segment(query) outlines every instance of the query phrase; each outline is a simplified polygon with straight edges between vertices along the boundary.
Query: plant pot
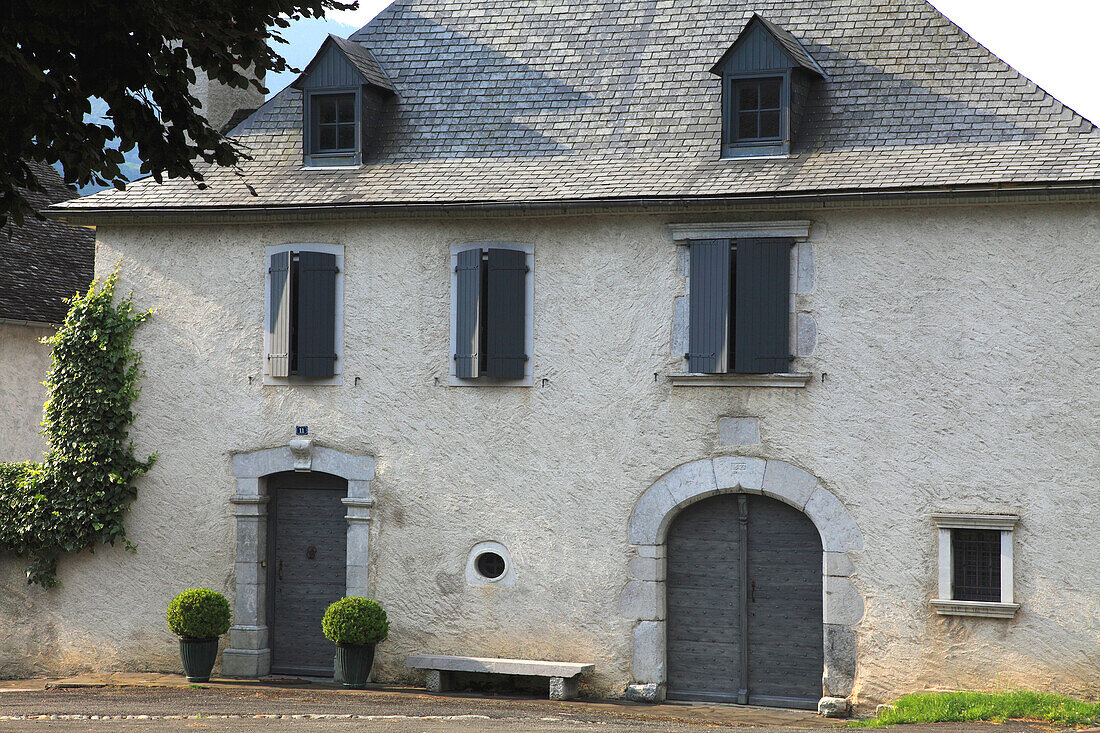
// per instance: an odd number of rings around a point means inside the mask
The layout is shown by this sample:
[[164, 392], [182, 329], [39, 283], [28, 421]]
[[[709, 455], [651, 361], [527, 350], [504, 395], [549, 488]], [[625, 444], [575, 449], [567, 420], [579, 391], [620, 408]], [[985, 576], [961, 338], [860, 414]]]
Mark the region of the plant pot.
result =
[[364, 688], [373, 663], [375, 648], [375, 644], [355, 645], [341, 643], [337, 645], [335, 663], [335, 679], [340, 681], [345, 688], [360, 689]]
[[209, 681], [211, 671], [217, 656], [218, 648], [218, 638], [206, 639], [194, 639], [180, 637], [180, 653], [186, 677], [189, 682], [205, 682]]

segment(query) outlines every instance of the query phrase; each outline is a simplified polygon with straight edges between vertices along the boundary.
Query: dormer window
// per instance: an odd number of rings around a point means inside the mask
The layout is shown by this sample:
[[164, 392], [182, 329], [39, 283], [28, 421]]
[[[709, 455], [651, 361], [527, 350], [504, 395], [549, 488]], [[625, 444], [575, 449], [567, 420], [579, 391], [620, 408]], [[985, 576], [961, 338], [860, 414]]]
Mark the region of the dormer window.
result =
[[822, 70], [796, 39], [790, 33], [755, 14], [745, 28], [711, 71], [722, 77], [722, 111], [723, 131], [720, 154], [725, 158], [784, 156], [789, 154], [805, 101], [814, 79], [824, 77]]
[[311, 152], [315, 154], [355, 152], [356, 148], [356, 130], [358, 123], [355, 100], [356, 93], [345, 93], [341, 94], [311, 94], [310, 104], [312, 116], [311, 123], [312, 140]]
[[302, 74], [292, 85], [302, 92], [303, 116], [303, 161], [306, 167], [355, 166], [366, 162], [379, 147], [387, 108], [395, 93], [395, 89], [382, 68], [368, 49], [356, 43], [330, 35]]
[[733, 100], [733, 140], [737, 142], [780, 140], [782, 136], [781, 132], [783, 77], [770, 78], [741, 80], [735, 79], [732, 83], [731, 93]]

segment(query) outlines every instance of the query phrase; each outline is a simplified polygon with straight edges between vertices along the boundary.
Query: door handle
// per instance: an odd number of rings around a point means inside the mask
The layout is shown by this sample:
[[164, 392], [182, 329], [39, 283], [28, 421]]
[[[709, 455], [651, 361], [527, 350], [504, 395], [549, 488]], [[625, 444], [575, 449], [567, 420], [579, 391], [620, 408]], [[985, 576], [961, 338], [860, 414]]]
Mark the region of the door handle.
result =
[[280, 582], [283, 580], [282, 573], [283, 566], [283, 562], [280, 558], [278, 565], [277, 577]]
[[755, 602], [755, 582], [754, 579], [751, 583], [751, 591], [750, 602], [756, 603]]

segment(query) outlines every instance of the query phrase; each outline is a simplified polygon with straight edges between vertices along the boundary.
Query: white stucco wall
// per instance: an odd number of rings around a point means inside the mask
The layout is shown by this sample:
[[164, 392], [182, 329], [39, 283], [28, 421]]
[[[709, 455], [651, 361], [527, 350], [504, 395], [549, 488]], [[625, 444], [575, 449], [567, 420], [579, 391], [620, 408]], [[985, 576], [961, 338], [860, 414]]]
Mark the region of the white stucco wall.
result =
[[38, 460], [45, 449], [45, 442], [39, 432], [45, 395], [44, 381], [50, 366], [50, 346], [40, 343], [41, 338], [52, 335], [54, 329], [38, 326], [23, 325], [0, 321], [0, 462]]
[[[796, 307], [817, 319], [817, 351], [794, 364], [814, 377], [805, 389], [671, 387], [666, 375], [681, 368], [670, 349], [674, 299], [684, 292], [666, 216], [380, 222], [301, 226], [98, 228], [97, 276], [122, 259], [122, 291], [134, 289], [136, 305], [159, 311], [136, 335], [146, 371], [133, 435], [140, 454], [161, 453], [126, 521], [136, 555], [114, 547], [62, 562], [59, 590], [26, 589], [14, 563], [0, 565], [0, 623], [16, 631], [0, 637], [0, 674], [92, 668], [179, 669], [175, 642], [164, 626], [164, 607], [175, 591], [202, 583], [233, 595], [232, 453], [286, 445], [297, 425], [308, 424], [315, 443], [377, 458], [370, 560], [373, 594], [391, 614], [391, 639], [379, 647], [376, 679], [407, 679], [404, 655], [419, 652], [595, 661], [594, 694], [618, 694], [631, 679], [632, 623], [620, 615], [619, 595], [630, 578], [627, 522], [636, 500], [658, 477], [681, 463], [734, 452], [790, 462], [817, 476], [845, 505], [866, 539], [853, 580], [865, 596], [856, 691], [865, 701], [925, 687], [1044, 688], [1085, 695], [1100, 694], [1100, 550], [1094, 540], [1098, 511], [1097, 348], [1100, 206], [1084, 205], [839, 211], [774, 216], [811, 218], [815, 282]], [[535, 245], [534, 388], [449, 388], [449, 246], [473, 240], [526, 242]], [[262, 387], [264, 246], [296, 241], [345, 244], [344, 367], [341, 387]], [[937, 588], [935, 510], [1016, 510], [1016, 617], [1011, 621], [937, 616], [929, 604]], [[468, 586], [464, 574], [469, 549], [486, 539], [504, 543], [514, 563], [515, 583], [508, 587]], [[721, 416], [758, 417], [760, 445], [735, 448], [718, 445]]]

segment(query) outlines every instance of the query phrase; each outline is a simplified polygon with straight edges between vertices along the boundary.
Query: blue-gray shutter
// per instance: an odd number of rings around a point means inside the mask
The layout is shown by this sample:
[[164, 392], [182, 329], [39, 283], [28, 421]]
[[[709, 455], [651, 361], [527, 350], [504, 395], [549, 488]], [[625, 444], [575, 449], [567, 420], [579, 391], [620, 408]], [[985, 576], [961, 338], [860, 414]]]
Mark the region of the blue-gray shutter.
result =
[[738, 373], [784, 373], [789, 371], [790, 357], [789, 330], [789, 256], [792, 240], [776, 238], [738, 240], [736, 250], [735, 319], [734, 371]]
[[270, 375], [277, 377], [287, 377], [289, 373], [291, 302], [289, 272], [290, 252], [283, 252], [271, 255], [269, 263], [270, 286], [269, 315], [268, 364]]
[[482, 253], [480, 247], [458, 252], [456, 271], [457, 275], [456, 306], [455, 373], [458, 378], [477, 378], [479, 374], [480, 311], [481, 303], [481, 281]]
[[328, 378], [333, 376], [336, 358], [335, 343], [336, 277], [337, 271], [335, 255], [321, 252], [301, 252], [299, 256], [298, 285], [297, 374], [304, 377]]
[[504, 379], [523, 379], [527, 355], [525, 351], [526, 268], [526, 255], [523, 251], [504, 249], [489, 249], [487, 261], [488, 268], [486, 310], [487, 347], [486, 376]]
[[730, 240], [694, 240], [690, 245], [689, 347], [688, 360], [688, 371], [692, 373], [725, 373], [728, 367], [730, 256]]

